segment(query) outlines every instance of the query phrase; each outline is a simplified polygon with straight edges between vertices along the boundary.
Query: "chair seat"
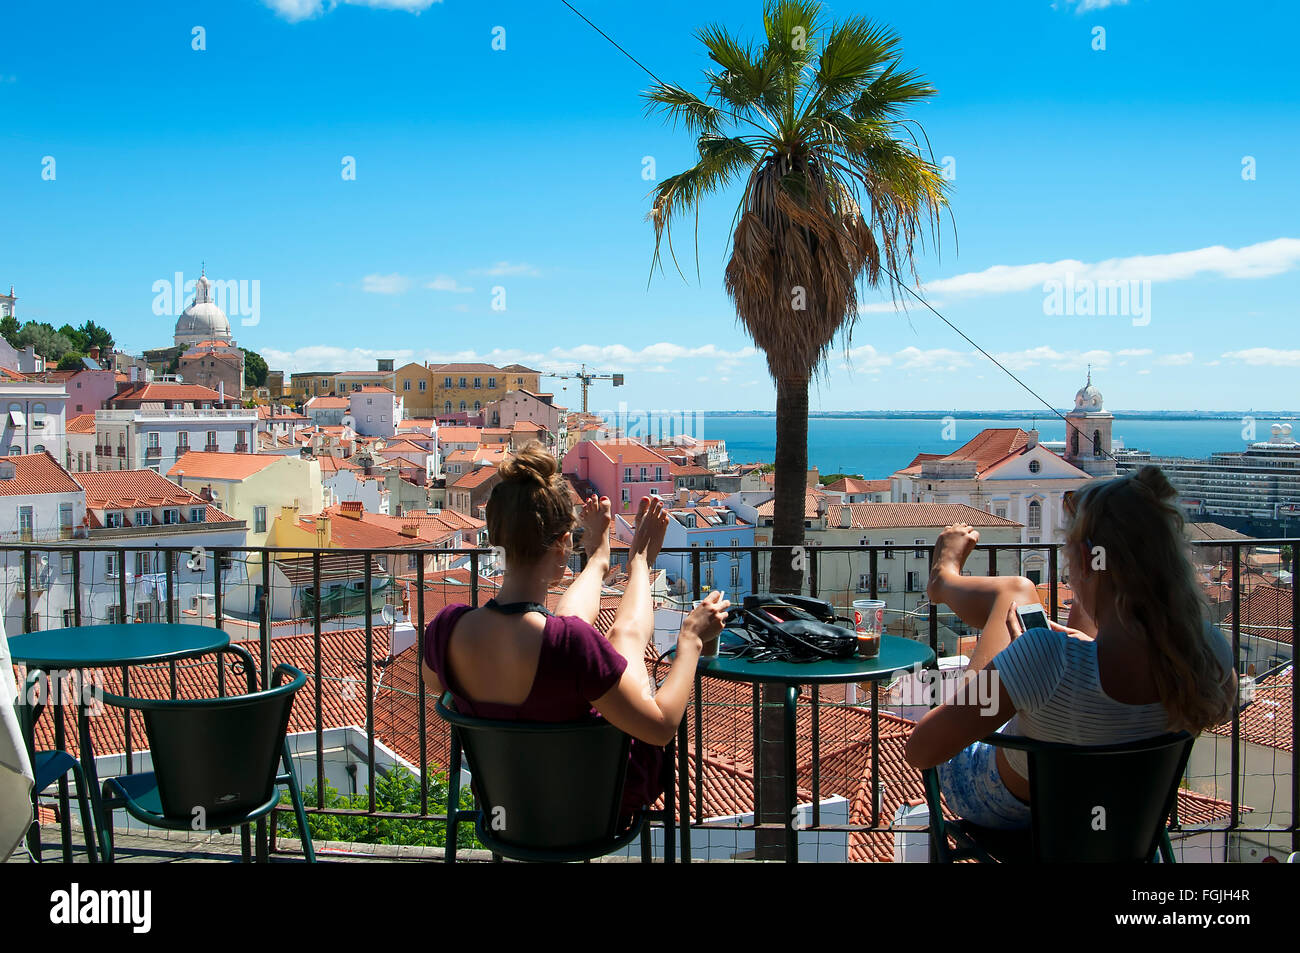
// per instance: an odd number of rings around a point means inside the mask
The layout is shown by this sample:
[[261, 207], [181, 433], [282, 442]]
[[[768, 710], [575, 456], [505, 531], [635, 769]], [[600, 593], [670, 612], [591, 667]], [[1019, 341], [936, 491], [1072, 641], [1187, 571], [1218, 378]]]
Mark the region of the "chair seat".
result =
[[627, 823], [626, 827], [611, 840], [559, 850], [535, 849], [513, 844], [502, 839], [489, 829], [483, 811], [478, 811], [476, 819], [476, 833], [481, 844], [494, 853], [518, 861], [549, 863], [568, 863], [585, 861], [619, 851], [634, 841], [642, 833], [645, 817], [644, 811], [637, 811]]
[[1021, 830], [1002, 830], [984, 827], [962, 819], [950, 823], [950, 827], [954, 828], [993, 859], [1001, 863], [1029, 863], [1032, 859], [1032, 835], [1028, 828]]
[[65, 751], [57, 750], [37, 751], [32, 761], [34, 780], [34, 790], [39, 793], [72, 770], [79, 766], [78, 760]]
[[[164, 813], [156, 777], [152, 771], [112, 778], [105, 781], [106, 806], [110, 808], [120, 805], [138, 820], [159, 827], [181, 830], [194, 829], [192, 817], [168, 817]], [[265, 804], [251, 812], [238, 812], [228, 815], [208, 814], [201, 829], [218, 830], [242, 826], [269, 813], [279, 802], [278, 789], [273, 789], [271, 799]]]

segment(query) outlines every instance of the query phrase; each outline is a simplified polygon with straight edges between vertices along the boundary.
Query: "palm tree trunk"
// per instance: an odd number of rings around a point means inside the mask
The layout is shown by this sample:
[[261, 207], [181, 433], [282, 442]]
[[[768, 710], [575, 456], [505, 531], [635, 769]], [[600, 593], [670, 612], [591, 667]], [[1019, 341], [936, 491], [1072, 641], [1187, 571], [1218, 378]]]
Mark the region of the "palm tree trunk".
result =
[[[775, 479], [775, 495], [770, 573], [770, 590], [775, 593], [801, 593], [805, 562], [799, 549], [805, 540], [804, 514], [807, 472], [808, 378], [782, 378], [777, 381]], [[785, 802], [785, 748], [783, 708], [785, 697], [784, 685], [763, 685], [761, 692], [760, 739], [758, 766], [761, 802], [760, 823], [787, 824], [790, 820]], [[756, 839], [756, 857], [763, 859], [782, 859], [785, 855], [785, 835], [778, 830], [759, 830]]]

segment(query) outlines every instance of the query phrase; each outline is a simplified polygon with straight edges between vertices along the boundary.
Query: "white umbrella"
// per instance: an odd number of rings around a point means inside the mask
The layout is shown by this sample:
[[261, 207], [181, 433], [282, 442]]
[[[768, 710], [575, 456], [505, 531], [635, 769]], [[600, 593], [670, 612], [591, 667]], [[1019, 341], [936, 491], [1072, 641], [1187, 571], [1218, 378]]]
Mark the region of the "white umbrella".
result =
[[0, 862], [6, 860], [23, 840], [32, 819], [30, 796], [34, 778], [32, 768], [19, 726], [14, 704], [18, 696], [6, 637], [0, 634]]

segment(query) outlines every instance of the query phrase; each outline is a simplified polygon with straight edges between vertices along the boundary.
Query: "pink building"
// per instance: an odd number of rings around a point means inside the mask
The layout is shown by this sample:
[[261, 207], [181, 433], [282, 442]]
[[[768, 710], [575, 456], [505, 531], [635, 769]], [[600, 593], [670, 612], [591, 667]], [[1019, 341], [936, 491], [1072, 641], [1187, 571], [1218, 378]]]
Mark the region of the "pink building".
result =
[[611, 499], [615, 512], [635, 512], [641, 498], [653, 494], [671, 498], [673, 491], [673, 480], [670, 461], [660, 453], [638, 442], [622, 440], [588, 440], [577, 443], [565, 456], [562, 465], [563, 472], [588, 481], [603, 495]]

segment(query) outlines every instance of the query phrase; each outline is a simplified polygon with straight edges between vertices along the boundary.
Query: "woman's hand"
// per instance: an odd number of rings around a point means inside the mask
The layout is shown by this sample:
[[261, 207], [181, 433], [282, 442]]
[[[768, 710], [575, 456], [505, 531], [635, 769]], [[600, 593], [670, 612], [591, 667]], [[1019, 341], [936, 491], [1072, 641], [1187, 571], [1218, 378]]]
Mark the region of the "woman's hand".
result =
[[578, 520], [583, 532], [583, 547], [589, 559], [597, 554], [603, 546], [608, 544], [609, 529], [612, 523], [611, 504], [608, 498], [591, 496], [584, 503]]
[[725, 626], [727, 611], [731, 605], [730, 601], [722, 597], [722, 592], [714, 589], [684, 620], [678, 641], [679, 648], [683, 647], [683, 642], [701, 649], [703, 642], [717, 637]]

